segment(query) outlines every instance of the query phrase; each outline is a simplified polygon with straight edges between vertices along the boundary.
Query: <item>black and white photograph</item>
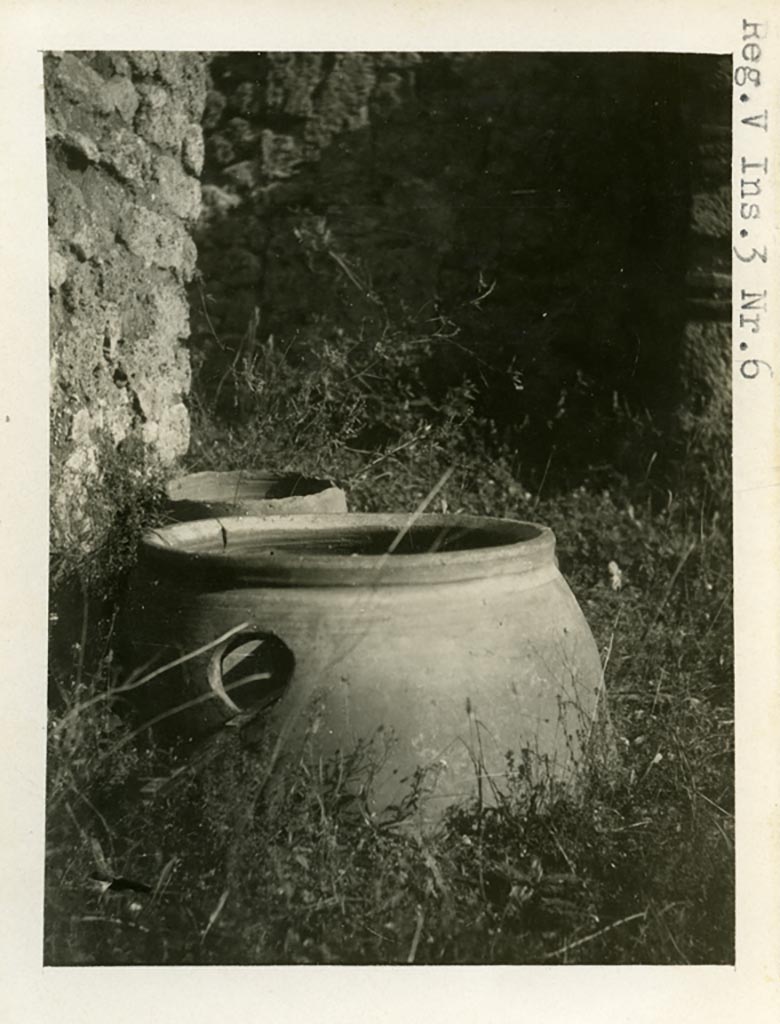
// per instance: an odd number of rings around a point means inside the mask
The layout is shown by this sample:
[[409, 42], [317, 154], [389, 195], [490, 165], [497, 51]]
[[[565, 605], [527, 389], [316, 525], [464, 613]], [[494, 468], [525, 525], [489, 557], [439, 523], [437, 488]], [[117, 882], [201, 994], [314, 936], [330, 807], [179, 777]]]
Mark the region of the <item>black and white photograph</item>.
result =
[[[742, 968], [738, 867], [752, 821], [777, 830], [736, 775], [752, 741], [739, 730], [741, 698], [764, 704], [767, 727], [777, 726], [776, 686], [768, 674], [744, 678], [745, 652], [772, 654], [761, 632], [746, 646], [747, 607], [735, 585], [735, 554], [753, 534], [757, 563], [769, 569], [777, 524], [749, 529], [744, 507], [766, 508], [778, 404], [772, 278], [777, 242], [769, 93], [778, 49], [761, 5], [755, 14], [734, 10], [723, 46], [659, 45], [580, 45], [574, 23], [559, 44], [523, 44], [522, 30], [414, 46], [276, 44], [249, 22], [243, 44], [137, 46], [113, 31], [110, 45], [40, 46], [35, 147], [44, 184], [47, 336], [33, 342], [48, 370], [45, 417], [48, 494], [37, 507], [49, 541], [38, 553], [46, 611], [37, 659], [46, 677], [17, 679], [40, 704], [39, 973], [99, 978], [104, 968], [298, 968], [391, 967], [411, 985], [431, 975], [411, 968], [536, 968], [565, 987], [569, 967]], [[767, 903], [776, 904], [777, 849], [766, 849]], [[776, 771], [754, 790], [776, 805]]]

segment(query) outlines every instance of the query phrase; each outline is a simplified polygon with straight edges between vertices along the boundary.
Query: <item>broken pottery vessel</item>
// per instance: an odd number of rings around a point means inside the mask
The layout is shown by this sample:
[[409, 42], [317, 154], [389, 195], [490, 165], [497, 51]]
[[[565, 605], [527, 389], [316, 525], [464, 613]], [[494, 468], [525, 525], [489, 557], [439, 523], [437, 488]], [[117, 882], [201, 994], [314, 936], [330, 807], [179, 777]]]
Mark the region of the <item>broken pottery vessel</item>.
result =
[[347, 513], [346, 494], [330, 480], [304, 477], [298, 474], [276, 475], [254, 470], [235, 470], [231, 471], [206, 471], [180, 476], [169, 481], [166, 488], [170, 515], [176, 522], [230, 515], [263, 515]]

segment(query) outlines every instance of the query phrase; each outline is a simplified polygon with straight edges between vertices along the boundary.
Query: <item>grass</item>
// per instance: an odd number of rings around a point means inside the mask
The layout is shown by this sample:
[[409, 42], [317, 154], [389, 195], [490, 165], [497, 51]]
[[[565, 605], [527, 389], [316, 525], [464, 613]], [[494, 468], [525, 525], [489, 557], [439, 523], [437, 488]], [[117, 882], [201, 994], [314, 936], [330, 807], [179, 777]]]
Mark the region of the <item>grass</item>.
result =
[[[658, 458], [659, 432], [616, 404], [614, 428], [633, 444], [633, 472], [619, 473], [613, 464], [584, 467], [575, 480], [552, 446], [542, 459], [524, 458], [523, 434], [510, 436], [479, 416], [469, 375], [442, 384], [431, 375], [457, 336], [444, 321], [425, 331], [385, 327], [355, 338], [323, 329], [320, 347], [258, 342], [254, 320], [246, 341], [211, 382], [196, 365], [190, 469], [245, 467], [335, 477], [346, 489], [352, 511], [412, 512], [425, 503], [430, 511], [506, 516], [549, 523], [557, 535], [560, 564], [593, 630], [603, 661], [620, 766], [608, 774], [594, 761], [580, 800], [543, 801], [520, 761], [509, 760], [509, 787], [493, 807], [473, 801], [452, 810], [435, 834], [409, 828], [419, 791], [413, 785], [396, 824], [373, 818], [362, 798], [376, 767], [376, 750], [370, 742], [330, 765], [288, 764], [281, 785], [267, 786], [269, 754], [249, 729], [225, 728], [189, 753], [165, 751], [125, 713], [123, 687], [134, 681], [114, 662], [113, 617], [139, 528], [160, 515], [158, 492], [131, 494], [117, 478], [118, 505], [106, 548], [58, 602], [64, 610], [50, 664], [45, 960], [48, 964], [507, 963], [697, 964], [734, 962], [733, 684], [729, 482], [713, 495], [704, 472], [679, 492]], [[115, 876], [131, 880], [121, 892], [108, 884]]]
[[[551, 523], [558, 533], [560, 557], [602, 650], [622, 766], [616, 778], [591, 774], [583, 802], [541, 806], [516, 769], [510, 790], [495, 808], [465, 805], [450, 815], [436, 835], [378, 825], [346, 791], [343, 778], [370, 780], [371, 749], [355, 751], [345, 770], [296, 764], [272, 796], [262, 789], [264, 754], [242, 744], [238, 730], [224, 729], [167, 787], [155, 784], [185, 765], [139, 736], [126, 743], [129, 727], [110, 700], [90, 701], [116, 683], [109, 656], [89, 667], [77, 659], [70, 676], [60, 680], [60, 705], [50, 715], [49, 796], [45, 957], [48, 963], [719, 963], [733, 960], [733, 770], [728, 539], [714, 514], [693, 522], [688, 505], [631, 504], [629, 491], [579, 490], [558, 496], [521, 498], [504, 486], [503, 497], [519, 514]], [[505, 511], [485, 481], [485, 493], [460, 491], [456, 471], [437, 497], [477, 510]], [[151, 891], [100, 892], [91, 874], [139, 880]], [[620, 590], [608, 568], [611, 561], [621, 570]]]

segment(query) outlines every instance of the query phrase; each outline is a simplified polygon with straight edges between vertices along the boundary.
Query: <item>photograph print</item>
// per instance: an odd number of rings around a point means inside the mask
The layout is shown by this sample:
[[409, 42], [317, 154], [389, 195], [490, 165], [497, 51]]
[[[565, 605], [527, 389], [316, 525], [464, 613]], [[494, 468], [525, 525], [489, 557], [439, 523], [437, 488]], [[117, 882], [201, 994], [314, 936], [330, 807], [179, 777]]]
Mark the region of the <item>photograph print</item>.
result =
[[49, 667], [43, 964], [48, 965], [693, 965], [734, 963], [734, 739], [731, 434], [732, 55], [687, 52], [65, 51], [43, 53], [49, 235], [50, 411]]

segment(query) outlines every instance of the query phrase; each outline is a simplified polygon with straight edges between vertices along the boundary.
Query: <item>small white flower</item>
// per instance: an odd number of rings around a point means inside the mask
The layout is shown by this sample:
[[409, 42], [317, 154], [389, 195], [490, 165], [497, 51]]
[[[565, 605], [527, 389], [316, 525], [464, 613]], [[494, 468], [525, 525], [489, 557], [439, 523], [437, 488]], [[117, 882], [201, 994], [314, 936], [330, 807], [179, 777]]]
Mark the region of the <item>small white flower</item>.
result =
[[608, 563], [608, 570], [610, 578], [610, 584], [613, 591], [618, 591], [622, 589], [623, 584], [622, 571], [616, 561], [613, 560]]

